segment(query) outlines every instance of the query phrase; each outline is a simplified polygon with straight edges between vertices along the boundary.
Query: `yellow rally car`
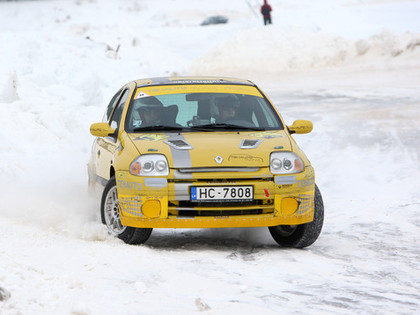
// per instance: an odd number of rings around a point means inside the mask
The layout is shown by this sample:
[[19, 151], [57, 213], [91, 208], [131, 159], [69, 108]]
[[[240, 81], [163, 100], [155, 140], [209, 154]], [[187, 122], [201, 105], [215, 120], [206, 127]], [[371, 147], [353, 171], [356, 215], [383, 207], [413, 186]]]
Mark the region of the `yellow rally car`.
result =
[[267, 97], [253, 82], [239, 79], [206, 77], [167, 77], [138, 80], [128, 83], [117, 92], [108, 105], [102, 122], [93, 124], [89, 131], [96, 137], [88, 167], [90, 186], [101, 184], [104, 188], [101, 204], [101, 219], [111, 233], [129, 244], [142, 244], [149, 238], [153, 228], [195, 228], [256, 227], [267, 226], [275, 241], [283, 246], [301, 248], [311, 245], [318, 237], [322, 229], [324, 212], [322, 198], [314, 179], [314, 170], [306, 156], [298, 147], [291, 134], [309, 133], [312, 129], [312, 122], [299, 119], [287, 127]]

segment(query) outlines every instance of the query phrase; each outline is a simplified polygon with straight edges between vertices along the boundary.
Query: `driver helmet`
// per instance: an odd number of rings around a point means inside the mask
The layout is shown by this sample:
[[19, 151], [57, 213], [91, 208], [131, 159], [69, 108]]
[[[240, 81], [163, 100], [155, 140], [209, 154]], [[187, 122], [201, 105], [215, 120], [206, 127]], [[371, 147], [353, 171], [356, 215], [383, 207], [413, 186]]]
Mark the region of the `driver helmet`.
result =
[[140, 112], [144, 110], [162, 109], [163, 108], [163, 104], [155, 97], [154, 96], [150, 96], [148, 97], [144, 97], [136, 100], [137, 106], [137, 110]]
[[225, 119], [224, 115], [223, 114], [229, 111], [228, 115], [232, 115], [236, 114], [239, 107], [239, 102], [237, 98], [233, 95], [225, 95], [215, 98], [214, 103], [215, 104], [213, 112], [213, 116], [217, 119]]

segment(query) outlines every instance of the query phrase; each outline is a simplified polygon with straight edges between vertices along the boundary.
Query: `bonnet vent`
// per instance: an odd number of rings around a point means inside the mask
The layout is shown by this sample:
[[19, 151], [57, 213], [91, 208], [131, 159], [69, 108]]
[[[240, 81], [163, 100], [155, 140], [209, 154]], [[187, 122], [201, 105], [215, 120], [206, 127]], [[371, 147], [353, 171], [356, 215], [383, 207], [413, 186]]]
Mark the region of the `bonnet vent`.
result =
[[177, 149], [184, 150], [189, 150], [194, 148], [190, 145], [190, 144], [183, 140], [180, 139], [176, 140], [168, 140], [163, 142]]
[[239, 147], [242, 149], [252, 149], [258, 147], [259, 145], [262, 141], [261, 139], [256, 140], [252, 139], [245, 139], [241, 141], [241, 143]]

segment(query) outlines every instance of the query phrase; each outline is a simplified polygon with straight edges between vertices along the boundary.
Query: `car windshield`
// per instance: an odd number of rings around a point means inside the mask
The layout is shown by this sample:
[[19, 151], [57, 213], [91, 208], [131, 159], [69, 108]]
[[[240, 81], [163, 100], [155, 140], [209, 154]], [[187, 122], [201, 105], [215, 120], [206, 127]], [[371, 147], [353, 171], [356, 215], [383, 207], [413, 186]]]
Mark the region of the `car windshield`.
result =
[[138, 88], [130, 104], [126, 118], [126, 132], [146, 132], [185, 131], [189, 132], [247, 130], [279, 130], [284, 129], [281, 121], [269, 102], [261, 96], [235, 93], [212, 93], [206, 92], [176, 93], [156, 95], [141, 92]]

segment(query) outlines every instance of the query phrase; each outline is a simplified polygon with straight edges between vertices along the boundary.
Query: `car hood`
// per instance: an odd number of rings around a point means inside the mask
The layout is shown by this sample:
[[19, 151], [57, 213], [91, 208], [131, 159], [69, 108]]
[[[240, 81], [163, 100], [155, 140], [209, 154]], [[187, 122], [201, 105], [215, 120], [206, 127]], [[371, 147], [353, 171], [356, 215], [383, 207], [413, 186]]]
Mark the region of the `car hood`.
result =
[[270, 152], [284, 150], [291, 150], [291, 145], [288, 136], [284, 130], [277, 131], [228, 132], [197, 132], [175, 133], [144, 133], [130, 134], [129, 136], [140, 153], [141, 154], [163, 154], [167, 157], [170, 168], [209, 167], [263, 167], [269, 165]]

